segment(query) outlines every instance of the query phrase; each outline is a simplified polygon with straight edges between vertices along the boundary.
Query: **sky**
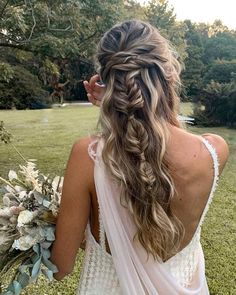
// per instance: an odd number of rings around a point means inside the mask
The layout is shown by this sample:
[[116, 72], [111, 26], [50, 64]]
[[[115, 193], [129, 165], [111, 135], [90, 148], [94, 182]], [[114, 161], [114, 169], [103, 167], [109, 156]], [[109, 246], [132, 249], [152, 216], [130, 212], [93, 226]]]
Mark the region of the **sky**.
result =
[[[178, 0], [169, 0], [168, 3], [174, 7], [177, 18], [181, 20], [188, 19], [192, 20], [194, 22], [199, 22], [212, 23], [216, 19], [221, 19], [223, 23], [232, 29], [236, 29], [236, 0]], [[141, 4], [148, 1], [142, 0], [138, 0]]]

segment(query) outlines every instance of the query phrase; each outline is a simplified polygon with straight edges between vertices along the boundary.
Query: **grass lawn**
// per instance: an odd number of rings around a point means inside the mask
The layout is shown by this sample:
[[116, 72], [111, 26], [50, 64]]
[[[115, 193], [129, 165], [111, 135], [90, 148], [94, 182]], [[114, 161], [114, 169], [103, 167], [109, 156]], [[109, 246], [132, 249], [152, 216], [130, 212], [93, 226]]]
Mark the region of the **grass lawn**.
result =
[[[78, 106], [76, 107], [70, 107], [54, 109], [27, 111], [0, 111], [0, 120], [4, 121], [8, 130], [14, 135], [14, 143], [26, 158], [37, 159], [39, 169], [45, 174], [63, 174], [72, 144], [77, 139], [94, 133], [99, 112], [98, 108], [87, 106]], [[207, 132], [219, 134], [225, 138], [229, 144], [230, 148], [230, 157], [219, 184], [218, 189], [203, 227], [202, 234], [202, 244], [204, 249], [206, 261], [206, 273], [211, 295], [232, 295], [236, 294], [236, 283], [235, 279], [236, 259], [236, 221], [235, 217], [236, 187], [236, 130], [224, 128], [205, 128], [189, 127], [191, 131], [197, 134], [207, 133]], [[74, 272], [69, 276], [60, 282], [55, 281], [49, 285], [42, 277], [36, 285], [27, 288], [22, 294], [33, 295], [73, 295], [78, 284], [80, 268], [83, 256], [82, 252], [79, 252], [76, 266]], [[11, 147], [0, 143], [0, 175], [6, 177], [9, 169], [16, 169], [21, 160]], [[182, 113], [187, 116], [191, 109], [191, 104], [182, 104]]]

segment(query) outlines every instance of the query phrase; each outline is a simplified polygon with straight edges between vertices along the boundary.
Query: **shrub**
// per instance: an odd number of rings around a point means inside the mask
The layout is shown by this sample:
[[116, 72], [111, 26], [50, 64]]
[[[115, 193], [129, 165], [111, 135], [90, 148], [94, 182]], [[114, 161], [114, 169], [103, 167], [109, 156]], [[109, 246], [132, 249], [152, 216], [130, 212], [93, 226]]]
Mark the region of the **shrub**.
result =
[[211, 81], [203, 90], [199, 101], [195, 107], [194, 112], [196, 123], [200, 124], [204, 126], [221, 126], [225, 125], [231, 127], [236, 127], [236, 78], [229, 83], [222, 83]]
[[12, 66], [13, 72], [13, 77], [8, 81], [0, 81], [0, 109], [10, 109], [14, 108], [19, 109], [30, 109], [35, 108], [50, 107], [50, 102], [48, 98], [49, 97], [48, 92], [43, 89], [41, 83], [38, 78], [38, 77], [34, 75], [26, 69], [20, 65], [15, 65], [17, 66]]

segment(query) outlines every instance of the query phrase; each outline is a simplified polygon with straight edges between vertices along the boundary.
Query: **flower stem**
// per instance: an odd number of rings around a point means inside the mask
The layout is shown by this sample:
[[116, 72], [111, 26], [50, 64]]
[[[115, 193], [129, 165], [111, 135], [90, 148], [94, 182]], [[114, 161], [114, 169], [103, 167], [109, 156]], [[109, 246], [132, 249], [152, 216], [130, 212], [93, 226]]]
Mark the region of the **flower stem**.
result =
[[22, 160], [23, 158], [23, 161], [27, 162], [26, 158], [22, 155], [12, 142], [10, 142], [10, 144], [21, 158]]
[[15, 187], [8, 181], [1, 177], [0, 176], [0, 181], [1, 181], [6, 184], [8, 185], [16, 191]]

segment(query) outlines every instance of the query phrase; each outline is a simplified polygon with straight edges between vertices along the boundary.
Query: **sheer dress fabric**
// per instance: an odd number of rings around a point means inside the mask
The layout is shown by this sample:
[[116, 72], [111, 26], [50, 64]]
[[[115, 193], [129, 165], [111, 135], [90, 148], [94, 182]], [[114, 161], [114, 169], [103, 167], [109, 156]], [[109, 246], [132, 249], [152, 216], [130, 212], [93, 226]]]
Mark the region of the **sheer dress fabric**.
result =
[[[203, 212], [198, 226], [190, 243], [178, 253], [165, 262], [156, 262], [150, 255], [147, 260], [147, 254], [143, 247], [137, 242], [133, 242], [133, 237], [136, 231], [135, 226], [127, 209], [120, 205], [120, 190], [117, 184], [109, 178], [102, 160], [101, 153], [103, 146], [103, 139], [96, 139], [89, 145], [88, 152], [95, 164], [94, 169], [94, 177], [99, 206], [99, 223], [100, 229], [98, 245], [91, 232], [90, 223], [88, 223], [86, 230], [86, 247], [84, 260], [78, 288], [76, 294], [83, 295], [183, 295], [208, 295], [209, 292], [205, 275], [205, 261], [200, 241], [201, 227], [216, 188], [219, 172], [218, 168], [219, 164], [216, 152], [214, 148], [206, 139], [202, 137], [203, 143], [208, 150], [212, 157], [214, 173], [213, 181], [211, 191], [207, 203]], [[106, 235], [112, 255], [106, 252], [105, 239]]]

